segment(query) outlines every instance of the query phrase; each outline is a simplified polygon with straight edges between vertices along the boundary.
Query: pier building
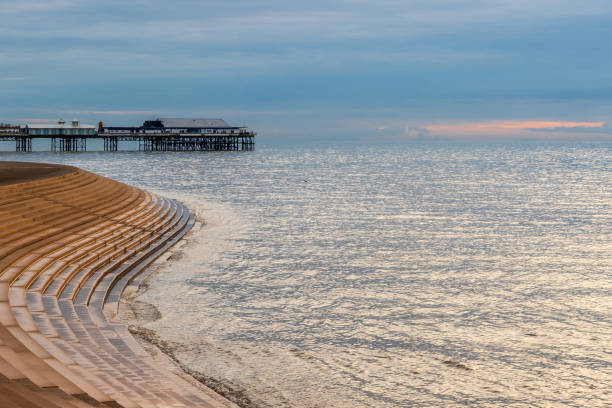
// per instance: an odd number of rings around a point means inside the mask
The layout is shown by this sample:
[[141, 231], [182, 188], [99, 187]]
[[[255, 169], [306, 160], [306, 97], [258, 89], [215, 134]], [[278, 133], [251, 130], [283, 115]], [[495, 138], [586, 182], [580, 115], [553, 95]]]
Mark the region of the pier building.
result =
[[66, 124], [64, 120], [60, 119], [56, 124], [26, 124], [27, 134], [43, 136], [42, 135], [54, 136], [67, 135], [80, 136], [87, 135], [91, 136], [96, 134], [96, 127], [92, 125], [86, 125], [80, 124], [78, 120], [72, 120], [70, 124]]
[[40, 124], [36, 123], [26, 124], [24, 132], [27, 136], [20, 137], [16, 137], [16, 145], [17, 151], [31, 151], [32, 138], [51, 138], [51, 149], [54, 151], [85, 151], [87, 139], [96, 136], [96, 127], [92, 125], [86, 125], [80, 124], [79, 120], [73, 120], [68, 125], [64, 120], [60, 119], [56, 124]]
[[246, 127], [234, 127], [229, 125], [222, 119], [197, 119], [175, 118], [161, 118], [153, 121], [144, 121], [143, 128], [151, 130], [157, 130], [172, 133], [206, 133], [213, 134], [220, 133], [237, 134], [246, 132]]

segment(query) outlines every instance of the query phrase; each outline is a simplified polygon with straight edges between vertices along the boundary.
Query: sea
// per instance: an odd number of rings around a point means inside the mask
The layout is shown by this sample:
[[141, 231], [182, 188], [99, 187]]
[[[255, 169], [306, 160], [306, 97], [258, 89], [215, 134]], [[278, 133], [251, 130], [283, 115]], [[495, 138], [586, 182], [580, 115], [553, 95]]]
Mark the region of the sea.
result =
[[12, 144], [3, 144], [0, 160], [22, 160], [71, 164], [185, 203], [199, 218], [202, 226], [191, 232], [184, 243], [161, 267], [133, 301], [156, 309], [155, 318], [136, 322], [162, 339], [182, 365], [242, 397], [244, 407], [612, 407], [612, 142], [476, 142], [416, 141], [378, 145], [331, 144], [314, 146], [258, 144], [254, 152], [149, 152], [11, 153]]

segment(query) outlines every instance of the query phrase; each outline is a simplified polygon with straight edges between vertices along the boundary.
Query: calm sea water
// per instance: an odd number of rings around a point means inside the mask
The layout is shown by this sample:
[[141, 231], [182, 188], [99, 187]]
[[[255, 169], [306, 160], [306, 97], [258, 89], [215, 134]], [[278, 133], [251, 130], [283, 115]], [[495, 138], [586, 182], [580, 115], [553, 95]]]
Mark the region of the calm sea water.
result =
[[419, 144], [378, 147], [266, 148], [247, 153], [132, 153], [30, 154], [0, 153], [0, 160], [26, 160], [69, 163], [185, 202], [207, 222], [205, 227], [192, 234], [180, 257], [168, 263], [139, 301], [156, 305], [163, 318], [145, 325], [175, 345], [177, 356], [190, 367], [245, 393], [254, 405], [278, 407], [336, 407], [541, 406], [610, 407], [612, 401], [612, 144], [524, 144]]

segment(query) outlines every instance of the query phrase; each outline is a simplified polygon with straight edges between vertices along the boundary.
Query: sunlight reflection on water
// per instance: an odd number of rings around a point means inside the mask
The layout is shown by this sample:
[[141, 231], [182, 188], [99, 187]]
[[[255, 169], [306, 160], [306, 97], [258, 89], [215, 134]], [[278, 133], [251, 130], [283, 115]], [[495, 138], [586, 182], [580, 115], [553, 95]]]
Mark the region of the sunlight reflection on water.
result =
[[95, 153], [56, 155], [36, 152], [29, 156], [2, 153], [2, 160], [64, 161], [186, 202], [207, 221], [207, 226], [192, 236], [182, 258], [168, 265], [139, 300], [157, 305], [164, 318], [146, 325], [164, 338], [181, 343], [176, 354], [191, 367], [245, 391], [254, 402], [267, 406], [324, 407], [449, 406], [611, 406], [612, 366], [609, 351], [612, 338], [612, 172], [610, 145], [419, 145], [389, 147], [260, 149], [252, 153]]

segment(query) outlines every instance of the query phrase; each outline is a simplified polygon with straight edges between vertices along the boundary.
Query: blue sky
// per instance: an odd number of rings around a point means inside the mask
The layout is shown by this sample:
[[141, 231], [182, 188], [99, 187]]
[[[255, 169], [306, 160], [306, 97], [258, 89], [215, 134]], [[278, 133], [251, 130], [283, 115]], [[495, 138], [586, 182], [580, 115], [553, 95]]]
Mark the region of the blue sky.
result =
[[108, 124], [135, 124], [157, 116], [221, 117], [233, 124], [245, 124], [257, 130], [263, 140], [337, 139], [394, 140], [418, 138], [579, 138], [612, 140], [612, 14], [612, 2], [600, 0], [437, 0], [395, 1], [335, 0], [299, 2], [266, 0], [250, 1], [142, 1], [0, 0], [0, 120], [16, 122], [34, 119], [77, 118], [94, 123], [101, 119]]

